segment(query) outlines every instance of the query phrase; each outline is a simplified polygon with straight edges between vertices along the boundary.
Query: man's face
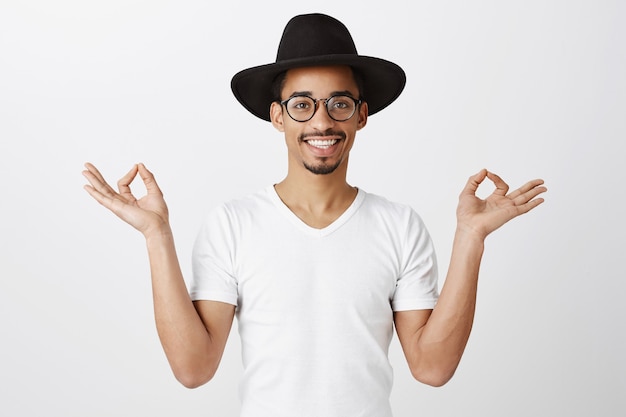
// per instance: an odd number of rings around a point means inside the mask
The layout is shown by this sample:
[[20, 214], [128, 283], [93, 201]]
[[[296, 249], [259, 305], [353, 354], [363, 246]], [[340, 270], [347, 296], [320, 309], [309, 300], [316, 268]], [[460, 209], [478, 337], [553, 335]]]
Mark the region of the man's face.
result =
[[[285, 138], [288, 148], [290, 169], [305, 169], [312, 173], [320, 175], [330, 174], [340, 168], [345, 172], [350, 151], [357, 131], [365, 125], [367, 118], [367, 103], [362, 103], [351, 118], [345, 121], [339, 122], [330, 117], [323, 102], [319, 101], [317, 110], [311, 119], [305, 122], [294, 121], [279, 103], [273, 103], [271, 109], [272, 124], [280, 131], [285, 133]], [[329, 66], [327, 67], [311, 67], [292, 69], [287, 72], [281, 95], [281, 100], [300, 95], [306, 95], [316, 99], [325, 99], [337, 94], [347, 95], [356, 98], [360, 95], [350, 67], [342, 66]]]

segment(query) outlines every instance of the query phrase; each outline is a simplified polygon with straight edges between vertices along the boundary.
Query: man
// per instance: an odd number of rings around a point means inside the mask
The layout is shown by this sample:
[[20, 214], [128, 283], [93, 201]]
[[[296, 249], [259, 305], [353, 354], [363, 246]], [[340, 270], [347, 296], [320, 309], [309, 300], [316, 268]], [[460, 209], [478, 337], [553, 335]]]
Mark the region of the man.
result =
[[[119, 193], [112, 189], [93, 165], [86, 164], [87, 190], [95, 199], [145, 235], [150, 260], [156, 323], [160, 339], [175, 376], [187, 387], [196, 387], [210, 380], [217, 370], [235, 314], [238, 318], [244, 368], [241, 386], [242, 416], [391, 416], [389, 400], [392, 376], [387, 354], [394, 324], [412, 374], [418, 380], [437, 387], [446, 383], [456, 370], [470, 333], [473, 320], [479, 267], [486, 236], [511, 219], [534, 208], [544, 201], [537, 196], [546, 191], [541, 180], [531, 181], [509, 194], [507, 183], [485, 169], [470, 178], [460, 196], [457, 212], [457, 226], [448, 274], [440, 295], [437, 286], [437, 266], [432, 242], [418, 215], [409, 207], [387, 201], [346, 183], [349, 154], [358, 130], [365, 126], [368, 118], [397, 99], [406, 81], [401, 67], [382, 59], [359, 56], [347, 28], [334, 18], [319, 14], [295, 16], [285, 27], [275, 63], [247, 69], [235, 75], [231, 85], [236, 98], [253, 114], [269, 122], [286, 137], [288, 172], [282, 181], [254, 195], [227, 203], [213, 210], [197, 239], [193, 256], [194, 279], [191, 289], [186, 288], [177, 259], [166, 205], [153, 175], [140, 163], [118, 182]], [[147, 188], [147, 195], [137, 201], [128, 187], [138, 174]], [[497, 188], [485, 201], [476, 197], [476, 189], [488, 177]]]

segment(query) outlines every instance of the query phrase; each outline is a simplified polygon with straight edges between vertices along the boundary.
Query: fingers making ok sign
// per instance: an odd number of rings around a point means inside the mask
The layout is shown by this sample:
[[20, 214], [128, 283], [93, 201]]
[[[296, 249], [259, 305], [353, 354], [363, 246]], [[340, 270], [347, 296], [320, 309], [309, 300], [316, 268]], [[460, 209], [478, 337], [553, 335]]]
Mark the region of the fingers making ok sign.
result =
[[[168, 210], [161, 191], [152, 174], [143, 164], [135, 164], [128, 173], [123, 176], [117, 183], [118, 191], [109, 185], [95, 166], [86, 162], [83, 174], [90, 184], [83, 187], [93, 198], [120, 218], [141, 232], [146, 235], [164, 226], [168, 226]], [[142, 178], [147, 194], [138, 200], [129, 187], [138, 174]]]

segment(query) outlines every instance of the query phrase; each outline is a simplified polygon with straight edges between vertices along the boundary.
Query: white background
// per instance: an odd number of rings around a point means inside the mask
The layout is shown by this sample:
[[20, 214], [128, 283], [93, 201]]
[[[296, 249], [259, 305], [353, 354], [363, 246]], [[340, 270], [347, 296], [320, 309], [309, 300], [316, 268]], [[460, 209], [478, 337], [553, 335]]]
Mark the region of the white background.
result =
[[236, 416], [238, 411], [239, 339], [234, 330], [215, 380], [196, 390], [183, 389], [171, 374], [154, 329], [146, 250], [141, 236], [97, 204], [83, 190], [82, 164], [93, 161], [113, 184], [138, 160], [153, 170], [167, 197], [183, 271], [189, 277], [191, 244], [207, 210], [225, 200], [252, 192], [283, 178], [286, 158], [282, 138], [270, 125], [248, 114], [230, 94], [230, 77], [239, 70], [273, 61], [284, 24], [295, 14], [321, 10], [347, 23], [361, 54], [382, 57], [399, 63], [408, 73], [407, 87], [398, 101], [371, 119], [352, 149], [350, 183], [414, 207], [426, 221], [439, 253], [443, 285], [454, 228], [456, 199], [468, 176], [486, 167], [502, 175], [514, 188], [535, 177], [544, 178], [549, 189], [544, 206], [510, 223], [488, 238], [482, 269], [475, 326], [457, 375], [443, 388], [430, 388], [412, 380], [395, 338], [390, 353], [396, 375], [392, 400], [396, 416], [613, 416], [626, 414], [625, 305], [624, 140], [626, 136], [626, 6], [620, 1], [420, 1], [348, 2], [111, 0], [107, 1], [0, 1], [0, 414], [4, 416]]

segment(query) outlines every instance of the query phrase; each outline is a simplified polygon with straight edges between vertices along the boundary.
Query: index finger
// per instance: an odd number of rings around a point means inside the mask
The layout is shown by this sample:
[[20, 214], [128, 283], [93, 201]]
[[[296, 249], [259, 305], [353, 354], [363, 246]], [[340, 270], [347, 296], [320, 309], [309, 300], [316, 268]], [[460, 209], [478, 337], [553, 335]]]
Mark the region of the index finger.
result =
[[124, 195], [135, 200], [130, 189], [130, 185], [136, 176], [138, 168], [137, 169], [137, 164], [134, 164], [132, 168], [122, 177], [118, 181], [117, 186], [118, 184], [118, 189], [121, 195]]
[[493, 193], [498, 195], [505, 196], [509, 189], [509, 185], [499, 176], [496, 174], [491, 172], [487, 172], [487, 176], [494, 184], [496, 188]]
[[143, 163], [136, 164], [139, 174], [143, 181], [147, 191], [150, 194], [157, 194], [162, 195], [162, 192], [155, 179], [153, 174], [147, 169]]

